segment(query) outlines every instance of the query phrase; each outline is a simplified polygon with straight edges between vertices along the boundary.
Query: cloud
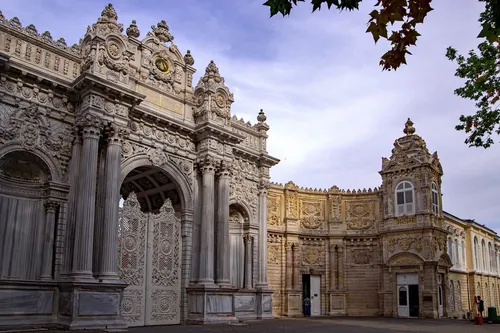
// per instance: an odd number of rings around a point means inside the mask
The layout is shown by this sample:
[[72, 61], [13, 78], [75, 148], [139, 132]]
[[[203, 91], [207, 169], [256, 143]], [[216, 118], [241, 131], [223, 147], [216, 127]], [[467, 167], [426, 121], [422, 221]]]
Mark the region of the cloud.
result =
[[[289, 180], [306, 187], [328, 188], [335, 184], [342, 188], [366, 188], [380, 185], [381, 157], [389, 157], [394, 140], [401, 135], [405, 120], [411, 116], [418, 133], [425, 139], [430, 150], [438, 152], [445, 172], [442, 189], [445, 210], [463, 218], [472, 218], [493, 228], [500, 228], [500, 206], [495, 202], [498, 195], [500, 157], [498, 145], [488, 150], [465, 147], [465, 135], [454, 130], [460, 114], [474, 112], [474, 105], [453, 95], [453, 90], [461, 85], [461, 81], [454, 77], [455, 65], [444, 57], [446, 46], [453, 45], [463, 53], [477, 45], [478, 19], [482, 6], [478, 1], [441, 0], [433, 2], [434, 8], [419, 31], [422, 35], [407, 60], [409, 64], [393, 72], [382, 72], [378, 64], [380, 57], [389, 47], [384, 41], [374, 44], [371, 36], [365, 33], [368, 14], [372, 9], [371, 3], [363, 3], [359, 12], [339, 12], [323, 10], [311, 15], [309, 3], [301, 3], [289, 17], [269, 17], [268, 9], [261, 5], [262, 1], [196, 0], [154, 2], [149, 0], [139, 2], [115, 2], [120, 21], [126, 28], [133, 18], [137, 21], [143, 37], [161, 18], [166, 20], [182, 53], [190, 49], [196, 61], [196, 81], [211, 59], [215, 60], [230, 89], [236, 94], [232, 113], [254, 123], [260, 108], [265, 110], [270, 125], [268, 151], [282, 162], [271, 170], [272, 180], [283, 183]], [[107, 1], [53, 1], [18, 0], [1, 4], [6, 17], [19, 16], [24, 24], [34, 23], [39, 30], [50, 30], [54, 37], [64, 36], [69, 43], [76, 43], [83, 35], [87, 26], [96, 20]]]

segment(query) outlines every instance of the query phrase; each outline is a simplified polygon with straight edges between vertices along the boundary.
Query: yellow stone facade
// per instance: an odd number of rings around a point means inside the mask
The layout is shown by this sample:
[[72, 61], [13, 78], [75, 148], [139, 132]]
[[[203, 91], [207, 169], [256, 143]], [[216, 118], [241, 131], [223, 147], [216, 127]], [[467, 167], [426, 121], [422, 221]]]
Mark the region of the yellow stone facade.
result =
[[463, 220], [443, 211], [441, 201], [441, 178], [443, 172], [437, 153], [430, 154], [424, 140], [416, 134], [412, 123], [409, 119], [404, 130], [405, 135], [395, 141], [391, 158], [382, 158], [382, 185], [376, 189], [344, 190], [334, 186], [327, 190], [312, 189], [299, 187], [292, 182], [271, 185], [268, 197], [268, 282], [273, 291], [273, 312], [275, 316], [303, 316], [303, 298], [311, 298], [311, 315], [353, 315], [435, 318], [446, 317], [463, 317], [474, 313], [474, 295], [481, 295], [486, 307], [500, 305], [499, 264], [499, 238], [495, 232], [471, 220]]

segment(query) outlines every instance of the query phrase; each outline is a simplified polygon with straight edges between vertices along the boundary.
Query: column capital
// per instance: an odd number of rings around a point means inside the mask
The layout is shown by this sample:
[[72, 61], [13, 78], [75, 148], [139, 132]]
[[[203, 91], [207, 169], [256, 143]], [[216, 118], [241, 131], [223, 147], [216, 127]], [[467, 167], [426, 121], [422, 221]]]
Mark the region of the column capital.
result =
[[103, 123], [101, 118], [97, 116], [91, 114], [87, 114], [83, 116], [76, 121], [76, 124], [81, 132], [84, 139], [88, 137], [89, 138], [99, 139], [101, 132], [103, 128]]
[[268, 191], [269, 187], [270, 189], [270, 184], [269, 180], [263, 179], [262, 178], [259, 182], [258, 186], [259, 194], [262, 195], [267, 195]]
[[55, 212], [59, 206], [60, 204], [59, 202], [51, 200], [48, 200], [44, 202], [44, 206], [46, 210], [46, 212]]
[[104, 134], [105, 134], [108, 145], [112, 145], [112, 144], [121, 146], [123, 142], [128, 136], [130, 132], [131, 131], [127, 128], [116, 124], [111, 123], [107, 123], [104, 128]]
[[211, 174], [215, 175], [216, 169], [216, 160], [212, 157], [208, 155], [203, 158], [198, 160], [196, 163], [198, 170], [203, 174]]
[[232, 174], [233, 174], [232, 167], [232, 162], [223, 160], [223, 161], [220, 162], [217, 167], [217, 176], [220, 178], [231, 178]]
[[243, 239], [245, 243], [252, 242], [254, 238], [254, 236], [250, 234], [244, 234], [243, 237]]

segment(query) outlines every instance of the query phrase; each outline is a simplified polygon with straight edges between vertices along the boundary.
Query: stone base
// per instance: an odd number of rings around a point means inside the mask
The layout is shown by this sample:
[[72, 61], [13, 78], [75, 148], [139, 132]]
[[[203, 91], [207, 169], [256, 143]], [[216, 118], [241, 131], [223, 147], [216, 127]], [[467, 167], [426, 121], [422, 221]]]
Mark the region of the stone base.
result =
[[60, 328], [67, 329], [126, 329], [127, 325], [121, 316], [120, 302], [123, 290], [127, 286], [119, 282], [109, 283], [101, 283], [94, 281], [84, 283], [48, 281], [0, 281], [0, 329]]
[[235, 313], [235, 295], [236, 289], [228, 288], [220, 288], [217, 286], [210, 287], [204, 286], [193, 286], [188, 288], [187, 287], [188, 301], [188, 316], [186, 320], [186, 324], [196, 324], [227, 323], [238, 322]]
[[347, 314], [346, 309], [346, 293], [344, 292], [330, 292], [329, 295], [330, 304], [329, 311], [329, 315], [332, 316], [346, 315]]
[[74, 330], [75, 329], [127, 329], [127, 326], [121, 315], [121, 300], [124, 289], [127, 285], [120, 282], [109, 283], [87, 282], [66, 282], [59, 285], [60, 292], [59, 297], [59, 301], [57, 326], [61, 328]]
[[273, 291], [267, 287], [262, 288], [258, 288], [257, 293], [257, 319], [273, 319], [275, 318], [272, 312], [272, 297]]
[[286, 302], [286, 309], [284, 315], [284, 316], [291, 317], [301, 317], [303, 316], [302, 307], [302, 293], [298, 291], [294, 291], [290, 290], [291, 291], [287, 291], [285, 296]]

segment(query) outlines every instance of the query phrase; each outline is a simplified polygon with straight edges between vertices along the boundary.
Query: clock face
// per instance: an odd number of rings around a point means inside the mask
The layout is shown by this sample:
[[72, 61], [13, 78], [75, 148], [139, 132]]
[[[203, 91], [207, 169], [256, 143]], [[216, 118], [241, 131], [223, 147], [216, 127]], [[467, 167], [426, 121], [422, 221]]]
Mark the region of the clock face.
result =
[[170, 67], [168, 63], [165, 59], [161, 57], [157, 57], [155, 60], [155, 67], [163, 73], [167, 73], [170, 71]]

